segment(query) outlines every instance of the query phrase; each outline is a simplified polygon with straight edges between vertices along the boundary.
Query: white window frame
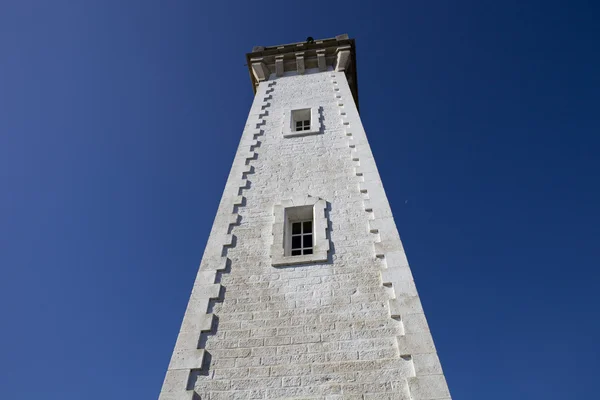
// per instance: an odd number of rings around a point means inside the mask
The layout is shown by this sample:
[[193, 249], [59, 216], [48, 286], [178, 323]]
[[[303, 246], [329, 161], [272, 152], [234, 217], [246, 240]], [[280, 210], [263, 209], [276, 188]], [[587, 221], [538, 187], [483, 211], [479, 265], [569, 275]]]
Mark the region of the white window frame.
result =
[[[328, 223], [326, 215], [326, 209], [327, 205], [326, 201], [317, 197], [306, 196], [283, 201], [279, 204], [274, 205], [273, 244], [271, 247], [271, 257], [273, 266], [279, 266], [323, 262], [328, 262], [328, 253], [330, 248], [328, 236]], [[312, 214], [313, 253], [291, 256], [291, 226], [292, 222], [297, 222], [301, 220], [305, 220], [307, 213]]]
[[[282, 133], [284, 137], [293, 137], [317, 134], [321, 133], [321, 123], [319, 117], [318, 107], [297, 106], [289, 109], [285, 112]], [[302, 112], [304, 111], [309, 111], [310, 115], [310, 129], [306, 130], [296, 131], [296, 120], [294, 117], [297, 112]]]

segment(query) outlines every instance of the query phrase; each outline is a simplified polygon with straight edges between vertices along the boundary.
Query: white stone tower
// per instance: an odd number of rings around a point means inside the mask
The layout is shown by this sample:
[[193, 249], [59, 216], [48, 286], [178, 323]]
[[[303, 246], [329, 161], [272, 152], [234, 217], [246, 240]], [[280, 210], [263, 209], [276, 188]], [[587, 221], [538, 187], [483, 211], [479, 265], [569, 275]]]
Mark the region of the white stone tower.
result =
[[246, 56], [253, 86], [256, 93], [198, 272], [160, 395], [160, 400], [223, 399], [355, 399], [450, 400], [450, 396], [400, 238], [358, 113], [358, 90], [354, 40], [342, 35], [333, 38], [271, 47], [256, 47]]

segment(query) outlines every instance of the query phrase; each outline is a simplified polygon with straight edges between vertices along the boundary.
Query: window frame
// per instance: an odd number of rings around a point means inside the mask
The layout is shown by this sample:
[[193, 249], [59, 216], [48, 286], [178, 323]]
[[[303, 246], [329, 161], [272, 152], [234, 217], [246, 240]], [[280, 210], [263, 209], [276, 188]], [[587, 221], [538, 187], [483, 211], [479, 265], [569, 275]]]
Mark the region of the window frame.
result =
[[[307, 196], [283, 201], [279, 204], [274, 205], [274, 214], [275, 220], [273, 226], [273, 235], [274, 239], [271, 251], [272, 265], [277, 266], [323, 262], [328, 261], [328, 253], [330, 248], [328, 236], [328, 230], [329, 224], [326, 215], [326, 208], [327, 204], [325, 200], [315, 197]], [[292, 237], [296, 236], [292, 232], [292, 224], [299, 222], [306, 222], [312, 220], [312, 253], [308, 254], [303, 251], [301, 255], [292, 255]], [[303, 239], [304, 234], [301, 234]]]
[[[291, 108], [285, 112], [282, 133], [284, 137], [293, 137], [317, 134], [321, 133], [321, 123], [319, 117], [319, 107], [296, 106]], [[302, 117], [298, 118], [298, 114], [308, 112], [309, 114], [309, 119]], [[302, 129], [297, 131], [297, 123], [302, 123]], [[306, 121], [309, 121], [308, 125], [304, 125]]]

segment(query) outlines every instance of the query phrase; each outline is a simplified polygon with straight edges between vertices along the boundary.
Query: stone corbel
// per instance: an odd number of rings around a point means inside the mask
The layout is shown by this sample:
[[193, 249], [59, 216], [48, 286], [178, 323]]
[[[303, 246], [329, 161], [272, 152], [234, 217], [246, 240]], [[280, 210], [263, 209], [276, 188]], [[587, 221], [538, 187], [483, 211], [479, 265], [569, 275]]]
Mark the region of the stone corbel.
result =
[[258, 82], [267, 81], [269, 78], [270, 72], [267, 66], [263, 61], [263, 58], [252, 58], [251, 61], [252, 70], [255, 77]]
[[324, 49], [322, 50], [317, 50], [317, 57], [318, 67], [320, 71], [326, 71], [327, 68], [326, 63], [325, 55], [325, 51]]
[[275, 56], [275, 66], [276, 74], [279, 78], [280, 77], [284, 75], [284, 56], [282, 55], [277, 55], [279, 56]]
[[351, 58], [350, 46], [340, 46], [336, 51], [337, 57], [336, 66], [335, 70], [338, 72], [345, 71], [349, 66]]
[[305, 70], [304, 57], [304, 52], [297, 52], [296, 54], [295, 52], [296, 58], [297, 70], [298, 74], [304, 74]]

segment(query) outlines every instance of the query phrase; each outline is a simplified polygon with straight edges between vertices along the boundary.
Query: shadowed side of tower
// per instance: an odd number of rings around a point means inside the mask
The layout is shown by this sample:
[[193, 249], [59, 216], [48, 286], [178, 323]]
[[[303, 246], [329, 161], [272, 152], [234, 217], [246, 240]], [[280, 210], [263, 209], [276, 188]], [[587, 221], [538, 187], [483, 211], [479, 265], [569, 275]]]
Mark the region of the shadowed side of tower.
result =
[[361, 399], [450, 400], [450, 396], [409, 267], [359, 115], [357, 77], [354, 40], [342, 35], [335, 38], [270, 47], [256, 47], [247, 56], [252, 85], [256, 93], [216, 216], [160, 395], [160, 400], [207, 399]]

